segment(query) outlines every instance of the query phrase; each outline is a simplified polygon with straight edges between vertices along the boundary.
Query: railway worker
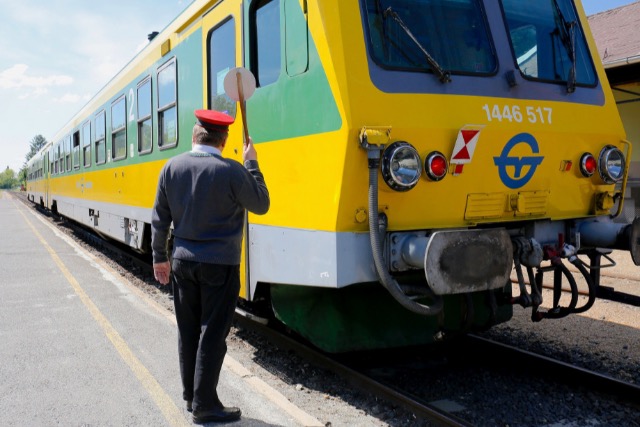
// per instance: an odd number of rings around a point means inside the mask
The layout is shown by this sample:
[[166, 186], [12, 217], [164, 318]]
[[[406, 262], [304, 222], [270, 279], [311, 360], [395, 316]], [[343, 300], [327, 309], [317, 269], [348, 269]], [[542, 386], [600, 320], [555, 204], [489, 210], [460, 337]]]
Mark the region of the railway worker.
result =
[[[161, 171], [152, 215], [152, 241], [154, 276], [164, 286], [172, 280], [179, 341], [178, 349], [184, 399], [195, 423], [232, 421], [240, 418], [240, 408], [222, 406], [216, 391], [221, 368], [227, 349], [226, 342], [235, 309], [240, 286], [239, 269], [245, 210], [260, 214], [267, 213], [270, 203], [268, 190], [257, 161], [257, 153], [249, 137], [244, 147], [243, 156], [244, 165], [221, 156], [227, 140], [228, 128], [235, 120], [226, 114], [209, 110], [195, 110], [197, 121], [193, 129], [192, 150], [170, 159]], [[172, 221], [174, 238], [172, 262], [167, 252], [167, 242]]]

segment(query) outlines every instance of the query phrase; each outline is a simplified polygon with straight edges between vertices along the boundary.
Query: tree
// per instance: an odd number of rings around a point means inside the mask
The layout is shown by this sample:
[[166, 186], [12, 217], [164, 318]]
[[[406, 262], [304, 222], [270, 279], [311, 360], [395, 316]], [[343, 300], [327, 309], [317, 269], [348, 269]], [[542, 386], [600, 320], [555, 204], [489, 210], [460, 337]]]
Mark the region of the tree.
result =
[[31, 140], [30, 145], [30, 149], [29, 153], [27, 153], [25, 157], [27, 162], [33, 157], [34, 157], [41, 148], [45, 145], [46, 145], [47, 141], [42, 135], [38, 134]]
[[18, 179], [17, 183], [22, 183], [26, 188], [27, 168], [27, 164], [31, 158], [32, 158], [37, 154], [39, 150], [47, 144], [47, 140], [40, 134], [37, 134], [30, 142], [30, 148], [29, 152], [25, 156], [25, 162], [19, 173]]
[[15, 172], [7, 166], [4, 172], [0, 173], [0, 189], [10, 189], [14, 188], [18, 185], [18, 181], [15, 175]]
[[25, 164], [20, 170], [18, 173], [18, 181], [25, 189], [27, 186], [27, 168]]

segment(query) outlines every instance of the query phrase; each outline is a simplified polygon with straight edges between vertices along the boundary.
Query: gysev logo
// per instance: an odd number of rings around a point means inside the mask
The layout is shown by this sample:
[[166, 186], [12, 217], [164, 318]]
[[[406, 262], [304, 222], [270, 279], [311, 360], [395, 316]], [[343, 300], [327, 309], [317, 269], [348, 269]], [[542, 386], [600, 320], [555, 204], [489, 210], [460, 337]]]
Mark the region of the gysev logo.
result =
[[[509, 156], [513, 148], [521, 144], [525, 144], [529, 146], [533, 154], [539, 154], [539, 147], [537, 141], [531, 134], [526, 133], [522, 133], [515, 136], [506, 144], [501, 153], [500, 157], [494, 157], [494, 163], [498, 168], [500, 179], [508, 188], [515, 189], [521, 188], [529, 182], [533, 176], [537, 168], [544, 160], [544, 156], [533, 156], [513, 157]], [[512, 178], [508, 172], [508, 166], [515, 169]], [[528, 168], [526, 174], [522, 177], [523, 170], [526, 165]]]

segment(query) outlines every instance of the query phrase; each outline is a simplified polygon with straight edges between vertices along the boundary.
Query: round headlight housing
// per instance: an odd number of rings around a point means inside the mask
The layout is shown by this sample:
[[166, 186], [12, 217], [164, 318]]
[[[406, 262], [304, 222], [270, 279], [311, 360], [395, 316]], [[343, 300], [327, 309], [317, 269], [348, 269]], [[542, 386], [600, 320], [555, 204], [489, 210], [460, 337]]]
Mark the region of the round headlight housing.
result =
[[612, 184], [619, 183], [623, 179], [625, 168], [625, 161], [624, 154], [618, 148], [609, 145], [602, 150], [599, 156], [599, 173], [604, 182], [608, 184]]
[[416, 149], [407, 142], [399, 141], [391, 144], [386, 148], [382, 157], [381, 168], [383, 178], [389, 187], [397, 191], [407, 191], [415, 187], [419, 180], [422, 172], [422, 166], [420, 157]]

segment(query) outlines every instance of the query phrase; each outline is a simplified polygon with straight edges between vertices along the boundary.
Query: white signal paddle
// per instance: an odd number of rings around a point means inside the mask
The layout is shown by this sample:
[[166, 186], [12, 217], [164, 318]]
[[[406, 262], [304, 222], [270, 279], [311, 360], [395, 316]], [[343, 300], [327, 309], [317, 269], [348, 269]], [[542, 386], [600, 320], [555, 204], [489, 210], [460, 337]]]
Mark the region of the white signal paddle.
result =
[[246, 100], [252, 96], [256, 88], [256, 82], [255, 78], [251, 72], [245, 68], [241, 67], [237, 67], [230, 70], [224, 78], [224, 90], [228, 97], [238, 102], [239, 101], [244, 130], [244, 143], [246, 144], [249, 136], [248, 129], [248, 124], [246, 114]]

